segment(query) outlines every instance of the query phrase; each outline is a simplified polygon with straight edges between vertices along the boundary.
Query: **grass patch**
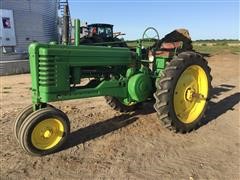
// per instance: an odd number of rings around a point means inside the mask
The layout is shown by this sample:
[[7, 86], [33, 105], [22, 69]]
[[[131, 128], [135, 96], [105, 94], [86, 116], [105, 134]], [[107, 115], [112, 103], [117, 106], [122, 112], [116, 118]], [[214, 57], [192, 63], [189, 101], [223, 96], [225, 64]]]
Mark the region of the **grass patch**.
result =
[[194, 51], [195, 49], [197, 52], [211, 54], [212, 56], [212, 54], [229, 53], [239, 54], [240, 52], [240, 47], [238, 46], [230, 46], [227, 44], [219, 44], [211, 45], [211, 46], [207, 44], [197, 45], [199, 44], [193, 44]]
[[[193, 42], [193, 49], [200, 53], [213, 55], [214, 54], [227, 53], [240, 54], [240, 44], [239, 40], [199, 40]], [[136, 48], [137, 45], [137, 41], [126, 41], [127, 45], [131, 48]], [[143, 46], [146, 47], [152, 46], [155, 43], [152, 41], [146, 40], [144, 41], [143, 42]]]
[[[209, 54], [213, 55], [214, 54], [227, 53], [240, 54], [240, 46], [238, 45], [235, 43], [233, 43], [237, 45], [234, 45], [234, 46], [227, 44], [230, 42], [221, 41], [207, 42], [209, 41], [204, 41], [200, 43], [198, 42], [193, 42], [193, 49], [197, 51], [198, 52], [205, 54]], [[137, 41], [130, 41], [126, 44], [131, 48], [136, 48], [137, 44]], [[148, 47], [153, 45], [155, 43], [153, 42], [145, 41], [144, 43], [143, 41], [143, 46]]]

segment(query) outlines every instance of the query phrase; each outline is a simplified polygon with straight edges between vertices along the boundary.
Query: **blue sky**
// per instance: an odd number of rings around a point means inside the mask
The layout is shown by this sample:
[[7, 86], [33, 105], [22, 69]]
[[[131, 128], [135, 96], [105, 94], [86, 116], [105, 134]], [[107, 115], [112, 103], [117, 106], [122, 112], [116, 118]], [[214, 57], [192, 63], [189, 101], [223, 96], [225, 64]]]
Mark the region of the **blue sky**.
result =
[[91, 24], [92, 23], [107, 23], [114, 24], [114, 31], [120, 31], [126, 33], [125, 39], [136, 39], [141, 38], [143, 31], [149, 26], [155, 27], [158, 30], [161, 37], [173, 30], [177, 28], [185, 28], [189, 29], [191, 36], [193, 40], [200, 39], [240, 39], [239, 32], [240, 27], [239, 22], [239, 0], [191, 0], [133, 0], [98, 0], [69, 0], [71, 14], [72, 18], [78, 18]]

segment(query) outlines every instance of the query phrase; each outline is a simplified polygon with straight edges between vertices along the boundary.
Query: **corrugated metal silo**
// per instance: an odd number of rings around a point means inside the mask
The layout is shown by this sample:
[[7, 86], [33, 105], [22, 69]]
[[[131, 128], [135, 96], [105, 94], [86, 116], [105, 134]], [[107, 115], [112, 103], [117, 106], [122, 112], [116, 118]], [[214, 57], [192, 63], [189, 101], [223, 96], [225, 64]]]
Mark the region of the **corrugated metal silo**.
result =
[[13, 10], [13, 14], [15, 27], [16, 39], [16, 45], [15, 50], [18, 52], [26, 52], [29, 44], [33, 41], [37, 41], [46, 43], [53, 40], [57, 40], [57, 19], [58, 3], [57, 5], [58, 0], [0, 0], [1, 9], [6, 9]]

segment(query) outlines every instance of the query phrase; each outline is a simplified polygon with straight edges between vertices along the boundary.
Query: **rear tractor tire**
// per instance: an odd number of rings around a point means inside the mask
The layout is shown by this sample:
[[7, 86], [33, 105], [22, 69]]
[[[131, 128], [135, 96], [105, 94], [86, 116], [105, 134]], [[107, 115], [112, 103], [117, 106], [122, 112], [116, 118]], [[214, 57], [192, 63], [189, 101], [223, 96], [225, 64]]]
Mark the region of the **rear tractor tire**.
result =
[[156, 91], [154, 94], [156, 101], [154, 107], [157, 112], [158, 117], [163, 123], [166, 127], [177, 132], [185, 133], [197, 128], [200, 126], [206, 110], [207, 108], [208, 100], [210, 99], [211, 85], [212, 76], [210, 74], [210, 69], [208, 65], [206, 60], [200, 55], [196, 53], [188, 51], [190, 52], [184, 52], [173, 58], [161, 74], [160, 78], [156, 79]]
[[47, 108], [40, 109], [31, 113], [22, 123], [19, 129], [18, 138], [20, 144], [25, 151], [31, 155], [36, 156], [41, 156], [54, 153], [60, 149], [66, 140], [68, 135], [70, 131], [70, 124], [68, 119], [66, 115], [61, 111], [57, 109], [50, 107], [45, 107]]

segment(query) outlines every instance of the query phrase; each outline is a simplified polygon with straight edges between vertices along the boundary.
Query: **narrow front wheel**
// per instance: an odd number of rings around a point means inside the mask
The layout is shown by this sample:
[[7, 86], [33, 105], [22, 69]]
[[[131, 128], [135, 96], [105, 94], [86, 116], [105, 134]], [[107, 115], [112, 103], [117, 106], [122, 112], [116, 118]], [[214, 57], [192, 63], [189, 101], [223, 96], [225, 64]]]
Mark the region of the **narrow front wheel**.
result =
[[66, 115], [61, 111], [57, 109], [49, 108], [45, 108], [36, 111], [27, 117], [20, 127], [19, 132], [19, 141], [23, 149], [30, 154], [36, 156], [40, 156], [50, 154], [55, 152], [60, 149], [64, 142], [65, 142], [70, 131], [70, 124], [68, 119]]
[[[19, 129], [21, 125], [32, 112], [33, 114], [33, 106], [32, 104], [28, 106], [23, 109], [18, 115], [14, 122], [13, 126], [13, 130], [16, 140], [19, 141], [18, 139], [19, 135]], [[49, 104], [46, 104], [46, 107], [53, 108], [55, 109], [55, 107]]]

